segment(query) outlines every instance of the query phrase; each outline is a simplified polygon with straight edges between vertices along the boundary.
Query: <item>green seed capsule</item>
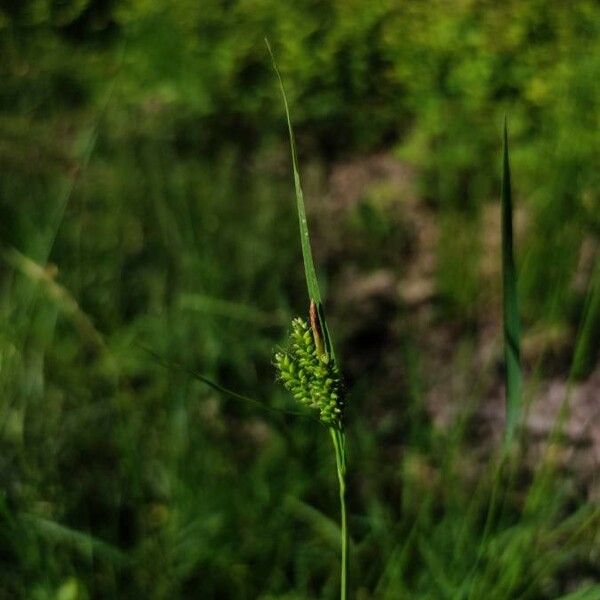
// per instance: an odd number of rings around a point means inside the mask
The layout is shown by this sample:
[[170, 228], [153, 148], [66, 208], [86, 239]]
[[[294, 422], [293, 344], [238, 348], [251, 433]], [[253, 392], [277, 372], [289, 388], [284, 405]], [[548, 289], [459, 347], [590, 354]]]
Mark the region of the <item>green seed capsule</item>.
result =
[[318, 411], [320, 420], [326, 425], [340, 427], [342, 422], [344, 405], [341, 400], [343, 388], [338, 368], [323, 350], [319, 351], [315, 344], [315, 330], [308, 325], [303, 319], [295, 318], [292, 322], [289, 345], [287, 351], [277, 352], [274, 356], [274, 363], [278, 374], [278, 378], [282, 383], [293, 395], [297, 401]]

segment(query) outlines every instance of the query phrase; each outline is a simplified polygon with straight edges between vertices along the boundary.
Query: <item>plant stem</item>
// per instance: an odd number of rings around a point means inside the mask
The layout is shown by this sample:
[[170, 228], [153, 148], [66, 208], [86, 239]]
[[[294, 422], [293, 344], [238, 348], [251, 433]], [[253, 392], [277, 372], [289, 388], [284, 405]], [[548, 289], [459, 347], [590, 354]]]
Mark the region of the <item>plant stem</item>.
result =
[[340, 585], [340, 600], [347, 600], [348, 559], [348, 533], [346, 509], [345, 492], [346, 455], [345, 448], [345, 436], [342, 430], [334, 428], [330, 428], [336, 459], [336, 465], [339, 485], [339, 489], [341, 520], [340, 526], [341, 532], [341, 562]]

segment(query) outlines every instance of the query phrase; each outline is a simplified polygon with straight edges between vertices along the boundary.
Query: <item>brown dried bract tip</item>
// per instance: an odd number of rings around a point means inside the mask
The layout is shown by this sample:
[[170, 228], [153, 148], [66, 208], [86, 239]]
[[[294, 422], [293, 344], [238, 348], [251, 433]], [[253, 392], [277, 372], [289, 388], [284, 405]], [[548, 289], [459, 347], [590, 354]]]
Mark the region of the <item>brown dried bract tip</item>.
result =
[[311, 299], [310, 304], [309, 311], [310, 323], [313, 336], [317, 353], [318, 356], [322, 356], [325, 352], [324, 347], [317, 306], [314, 300]]

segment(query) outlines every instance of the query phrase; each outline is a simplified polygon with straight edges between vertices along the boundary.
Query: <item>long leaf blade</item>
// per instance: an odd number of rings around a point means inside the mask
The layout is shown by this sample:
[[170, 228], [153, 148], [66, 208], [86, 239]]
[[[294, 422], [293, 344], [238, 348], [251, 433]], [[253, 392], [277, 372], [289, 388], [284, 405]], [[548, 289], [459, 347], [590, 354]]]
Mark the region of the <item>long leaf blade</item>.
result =
[[288, 101], [282, 78], [275, 60], [274, 55], [267, 40], [264, 39], [271, 57], [274, 70], [278, 79], [280, 90], [283, 100], [285, 110], [288, 129], [296, 198], [296, 204], [299, 220], [300, 235], [304, 266], [305, 273], [309, 296], [317, 304], [321, 304], [321, 297], [312, 254], [304, 198], [301, 184], [295, 140], [290, 114]]
[[509, 445], [512, 441], [520, 418], [522, 376], [520, 350], [520, 328], [518, 308], [517, 285], [517, 277], [513, 247], [513, 210], [509, 156], [507, 123], [505, 118], [503, 137], [503, 169], [501, 194], [502, 214], [502, 261], [503, 295], [504, 342], [505, 364], [506, 404], [506, 419], [505, 444]]
[[308, 290], [309, 299], [315, 302], [321, 327], [324, 337], [326, 351], [335, 362], [336, 358], [330, 333], [326, 321], [317, 277], [313, 259], [305, 205], [300, 176], [295, 139], [286, 92], [273, 52], [266, 37], [265, 42], [272, 61], [273, 68], [277, 77], [284, 105], [288, 130], [294, 180], [297, 210], [305, 276]]

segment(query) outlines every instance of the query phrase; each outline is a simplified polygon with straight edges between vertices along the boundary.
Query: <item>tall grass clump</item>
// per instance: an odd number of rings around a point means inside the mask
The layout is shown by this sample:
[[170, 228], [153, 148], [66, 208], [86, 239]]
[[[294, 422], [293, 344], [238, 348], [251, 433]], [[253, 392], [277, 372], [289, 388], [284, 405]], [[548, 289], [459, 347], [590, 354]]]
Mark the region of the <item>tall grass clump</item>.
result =
[[346, 456], [346, 442], [344, 430], [344, 389], [330, 334], [326, 323], [319, 286], [313, 259], [294, 136], [286, 93], [275, 59], [267, 40], [265, 40], [279, 84], [285, 109], [288, 128], [296, 197], [296, 203], [305, 276], [310, 304], [309, 314], [310, 326], [303, 318], [297, 318], [292, 321], [291, 331], [288, 348], [275, 354], [274, 360], [279, 379], [300, 403], [309, 407], [317, 412], [320, 423], [327, 427], [331, 436], [335, 456], [339, 488], [341, 531], [340, 599], [346, 600], [348, 593], [348, 531], [345, 494]]

